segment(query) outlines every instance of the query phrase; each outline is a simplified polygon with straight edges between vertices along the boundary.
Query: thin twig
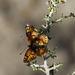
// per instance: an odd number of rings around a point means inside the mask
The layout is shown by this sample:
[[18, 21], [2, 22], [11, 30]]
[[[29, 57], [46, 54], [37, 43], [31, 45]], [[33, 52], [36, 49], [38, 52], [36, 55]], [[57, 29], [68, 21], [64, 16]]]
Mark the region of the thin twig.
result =
[[32, 64], [31, 67], [33, 66], [38, 67], [43, 67], [44, 65]]
[[73, 75], [75, 74], [75, 70], [72, 74]]
[[59, 22], [64, 18], [59, 18], [61, 19], [58, 19], [54, 22]]
[[[51, 9], [50, 13], [49, 14], [49, 19], [44, 20], [46, 21], [45, 31], [47, 32], [49, 27], [50, 19], [54, 11], [54, 9]], [[52, 5], [55, 7], [58, 5], [52, 0], [51, 1]]]
[[39, 68], [37, 69], [41, 71], [45, 73], [47, 72], [41, 68]]
[[55, 63], [54, 66], [50, 68], [49, 67], [49, 71], [55, 69], [60, 66], [62, 65], [60, 64], [56, 66], [55, 67]]

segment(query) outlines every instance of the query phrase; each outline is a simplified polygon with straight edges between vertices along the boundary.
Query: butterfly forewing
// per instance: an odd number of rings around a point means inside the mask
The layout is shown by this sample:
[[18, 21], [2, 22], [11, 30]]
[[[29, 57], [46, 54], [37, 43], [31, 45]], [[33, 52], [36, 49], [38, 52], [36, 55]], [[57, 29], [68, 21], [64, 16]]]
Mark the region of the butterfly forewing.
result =
[[26, 32], [27, 38], [30, 44], [34, 41], [35, 38], [38, 33], [37, 29], [35, 29], [32, 25], [31, 27], [28, 23], [26, 26]]

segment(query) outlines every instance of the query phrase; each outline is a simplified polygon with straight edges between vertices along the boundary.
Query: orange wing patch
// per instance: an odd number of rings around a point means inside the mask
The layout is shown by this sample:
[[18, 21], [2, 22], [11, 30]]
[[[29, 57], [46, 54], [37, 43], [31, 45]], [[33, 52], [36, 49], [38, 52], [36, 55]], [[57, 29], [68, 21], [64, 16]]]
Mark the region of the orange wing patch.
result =
[[27, 24], [26, 27], [26, 32], [27, 38], [30, 44], [33, 42], [38, 33], [38, 32], [32, 25], [31, 28], [29, 24]]
[[36, 48], [35, 50], [35, 54], [39, 56], [43, 56], [47, 54], [48, 48], [47, 47], [43, 47], [41, 48]]
[[33, 50], [32, 49], [28, 49], [25, 55], [24, 59], [24, 63], [27, 63], [31, 61], [36, 58], [36, 57]]
[[48, 42], [48, 37], [44, 34], [38, 34], [40, 35], [36, 36], [36, 38], [33, 44], [33, 46], [47, 46]]

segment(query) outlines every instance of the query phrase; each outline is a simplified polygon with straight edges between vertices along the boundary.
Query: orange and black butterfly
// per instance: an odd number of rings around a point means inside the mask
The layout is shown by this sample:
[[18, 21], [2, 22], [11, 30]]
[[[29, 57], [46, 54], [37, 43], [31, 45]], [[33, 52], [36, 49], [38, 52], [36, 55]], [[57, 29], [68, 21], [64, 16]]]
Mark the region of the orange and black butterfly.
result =
[[24, 59], [24, 63], [26, 63], [30, 62], [37, 57], [36, 56], [36, 55], [40, 56], [44, 56], [47, 52], [48, 50], [47, 46], [48, 42], [48, 38], [45, 34], [41, 34], [36, 30], [38, 29], [35, 29], [32, 25], [31, 27], [28, 23], [26, 26], [26, 33], [28, 41], [30, 45], [28, 46], [29, 48], [25, 54]]

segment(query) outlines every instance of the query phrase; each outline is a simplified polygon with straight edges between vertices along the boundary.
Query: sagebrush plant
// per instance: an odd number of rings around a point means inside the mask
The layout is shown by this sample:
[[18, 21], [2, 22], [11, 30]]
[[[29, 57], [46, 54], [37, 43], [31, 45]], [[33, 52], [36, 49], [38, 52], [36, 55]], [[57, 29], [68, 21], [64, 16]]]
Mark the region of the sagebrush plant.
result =
[[[53, 15], [54, 13], [56, 16], [57, 11], [55, 10], [59, 7], [57, 6], [61, 1], [63, 5], [65, 3], [68, 1], [64, 0], [48, 0], [47, 2], [46, 0], [46, 5], [48, 5], [48, 12], [49, 12], [45, 17], [43, 20], [47, 23], [44, 25], [43, 23], [40, 30], [39, 28], [39, 33], [42, 33], [40, 34], [45, 33], [46, 34], [50, 32], [50, 28], [54, 26], [53, 24], [55, 23], [62, 22], [62, 21], [64, 18], [75, 17], [74, 13], [71, 12], [68, 16], [64, 16], [63, 13], [60, 18], [55, 20], [52, 20], [51, 22], [51, 18]], [[55, 51], [57, 47], [56, 47], [54, 48], [52, 49], [54, 50], [48, 50], [48, 51], [47, 55], [43, 56], [44, 61], [43, 65], [41, 65], [37, 64], [37, 60], [33, 61], [35, 62], [29, 63], [28, 62], [27, 66], [32, 67], [33, 71], [38, 70], [42, 71], [43, 72], [47, 75], [55, 75], [55, 71], [58, 71], [58, 69], [56, 69], [64, 64], [57, 63], [59, 64], [57, 64], [54, 62], [50, 67], [47, 63], [47, 59], [51, 57], [52, 58], [54, 59], [56, 56], [56, 52]], [[75, 74], [75, 72], [72, 73], [74, 74], [69, 74], [67, 75], [71, 75]], [[49, 41], [51, 39], [48, 35]], [[44, 68], [44, 69], [43, 70], [43, 68]]]

